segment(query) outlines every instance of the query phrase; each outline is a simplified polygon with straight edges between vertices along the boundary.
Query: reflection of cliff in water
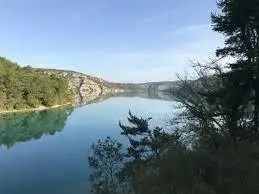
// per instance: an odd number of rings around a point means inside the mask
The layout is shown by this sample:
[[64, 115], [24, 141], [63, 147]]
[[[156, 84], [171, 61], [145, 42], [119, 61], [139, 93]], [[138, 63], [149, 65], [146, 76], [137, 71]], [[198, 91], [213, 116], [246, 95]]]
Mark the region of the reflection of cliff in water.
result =
[[168, 93], [164, 92], [154, 92], [136, 91], [125, 91], [125, 92], [114, 94], [96, 95], [98, 96], [91, 95], [93, 96], [84, 96], [82, 99], [81, 103], [76, 104], [75, 106], [78, 107], [86, 105], [100, 102], [108, 99], [114, 97], [136, 97], [152, 99], [158, 99], [168, 101], [174, 101], [174, 99], [172, 95]]
[[45, 135], [53, 135], [57, 132], [62, 130], [66, 123], [68, 117], [72, 112], [74, 108], [68, 107], [64, 107], [60, 108], [52, 109], [47, 110], [34, 112], [18, 113], [2, 115], [0, 117], [0, 146], [4, 145], [9, 148], [13, 146], [15, 143], [28, 141], [32, 139], [38, 139]]
[[156, 99], [168, 101], [174, 101], [174, 99], [172, 95], [173, 94], [167, 93], [169, 92], [155, 91], [150, 91], [146, 92], [140, 91], [129, 91], [127, 92], [121, 93], [116, 95], [116, 96], [121, 97], [136, 97], [152, 99]]

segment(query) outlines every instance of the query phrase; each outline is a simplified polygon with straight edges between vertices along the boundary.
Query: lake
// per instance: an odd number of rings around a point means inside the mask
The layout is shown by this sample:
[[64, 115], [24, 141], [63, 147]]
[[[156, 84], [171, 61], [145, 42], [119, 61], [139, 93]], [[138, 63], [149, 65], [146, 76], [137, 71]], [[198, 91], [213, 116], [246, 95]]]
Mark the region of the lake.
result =
[[126, 141], [120, 134], [120, 129], [118, 125], [120, 119], [126, 125], [128, 112], [130, 109], [134, 115], [148, 117], [153, 117], [151, 125], [157, 125], [162, 126], [166, 125], [173, 109], [171, 101], [133, 97], [114, 97], [101, 102], [96, 103], [77, 108], [61, 108], [28, 113], [19, 113], [0, 116], [0, 194], [84, 194], [89, 193], [90, 184], [88, 180], [90, 171], [88, 164], [88, 158], [91, 145], [99, 139], [103, 139], [108, 136], [115, 138], [121, 141]]

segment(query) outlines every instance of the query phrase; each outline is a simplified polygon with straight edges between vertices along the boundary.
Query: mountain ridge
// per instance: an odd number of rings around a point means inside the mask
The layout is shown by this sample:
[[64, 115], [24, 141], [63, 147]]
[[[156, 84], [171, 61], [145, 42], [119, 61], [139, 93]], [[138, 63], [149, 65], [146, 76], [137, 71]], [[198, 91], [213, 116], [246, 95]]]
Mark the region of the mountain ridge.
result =
[[135, 83], [119, 83], [107, 81], [101, 78], [88, 75], [84, 73], [69, 70], [51, 69], [37, 68], [33, 68], [38, 72], [49, 75], [53, 75], [64, 78], [68, 81], [69, 88], [75, 93], [75, 104], [87, 104], [97, 98], [105, 96], [110, 96], [132, 91], [137, 91], [145, 93], [153, 94], [157, 92], [163, 92], [177, 89], [180, 85], [180, 81], [169, 81], [157, 82]]

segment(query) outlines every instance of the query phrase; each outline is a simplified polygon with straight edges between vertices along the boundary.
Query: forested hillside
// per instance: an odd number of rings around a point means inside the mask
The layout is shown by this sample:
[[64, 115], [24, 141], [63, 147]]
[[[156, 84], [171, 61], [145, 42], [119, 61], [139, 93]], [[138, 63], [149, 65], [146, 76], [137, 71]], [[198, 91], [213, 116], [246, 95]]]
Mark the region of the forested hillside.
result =
[[44, 75], [37, 72], [28, 66], [26, 67], [21, 67], [15, 63], [8, 60], [3, 57], [0, 57], [0, 110], [6, 110], [19, 109], [32, 108], [37, 107], [41, 105], [49, 107], [59, 104], [63, 104], [71, 101], [72, 97], [71, 93], [68, 88], [68, 84], [66, 80], [52, 75]]

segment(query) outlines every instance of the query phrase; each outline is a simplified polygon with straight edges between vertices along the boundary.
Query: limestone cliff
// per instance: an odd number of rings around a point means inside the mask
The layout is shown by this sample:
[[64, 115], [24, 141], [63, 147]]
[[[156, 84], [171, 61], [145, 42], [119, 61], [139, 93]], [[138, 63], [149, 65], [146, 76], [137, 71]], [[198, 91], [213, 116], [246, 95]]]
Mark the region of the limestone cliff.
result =
[[70, 88], [68, 89], [71, 89], [75, 96], [75, 104], [78, 105], [87, 104], [96, 99], [101, 97], [110, 95], [123, 92], [124, 90], [119, 87], [117, 87], [114, 85], [109, 83], [102, 79], [94, 77], [81, 73], [72, 71], [68, 71], [51, 69], [37, 69], [39, 72], [50, 75], [55, 75], [59, 77], [65, 78], [68, 82]]
[[128, 83], [115, 83], [106, 81], [100, 78], [95, 77], [91, 76], [81, 73], [73, 71], [60, 70], [52, 69], [37, 69], [35, 70], [45, 74], [51, 75], [55, 75], [63, 78], [67, 80], [70, 88], [75, 96], [75, 105], [79, 106], [99, 101], [108, 97], [124, 93], [123, 95], [142, 94], [139, 96], [151, 96], [155, 97], [162, 92], [168, 91], [177, 90], [180, 84], [180, 81], [159, 82], [139, 83], [140, 84]]

